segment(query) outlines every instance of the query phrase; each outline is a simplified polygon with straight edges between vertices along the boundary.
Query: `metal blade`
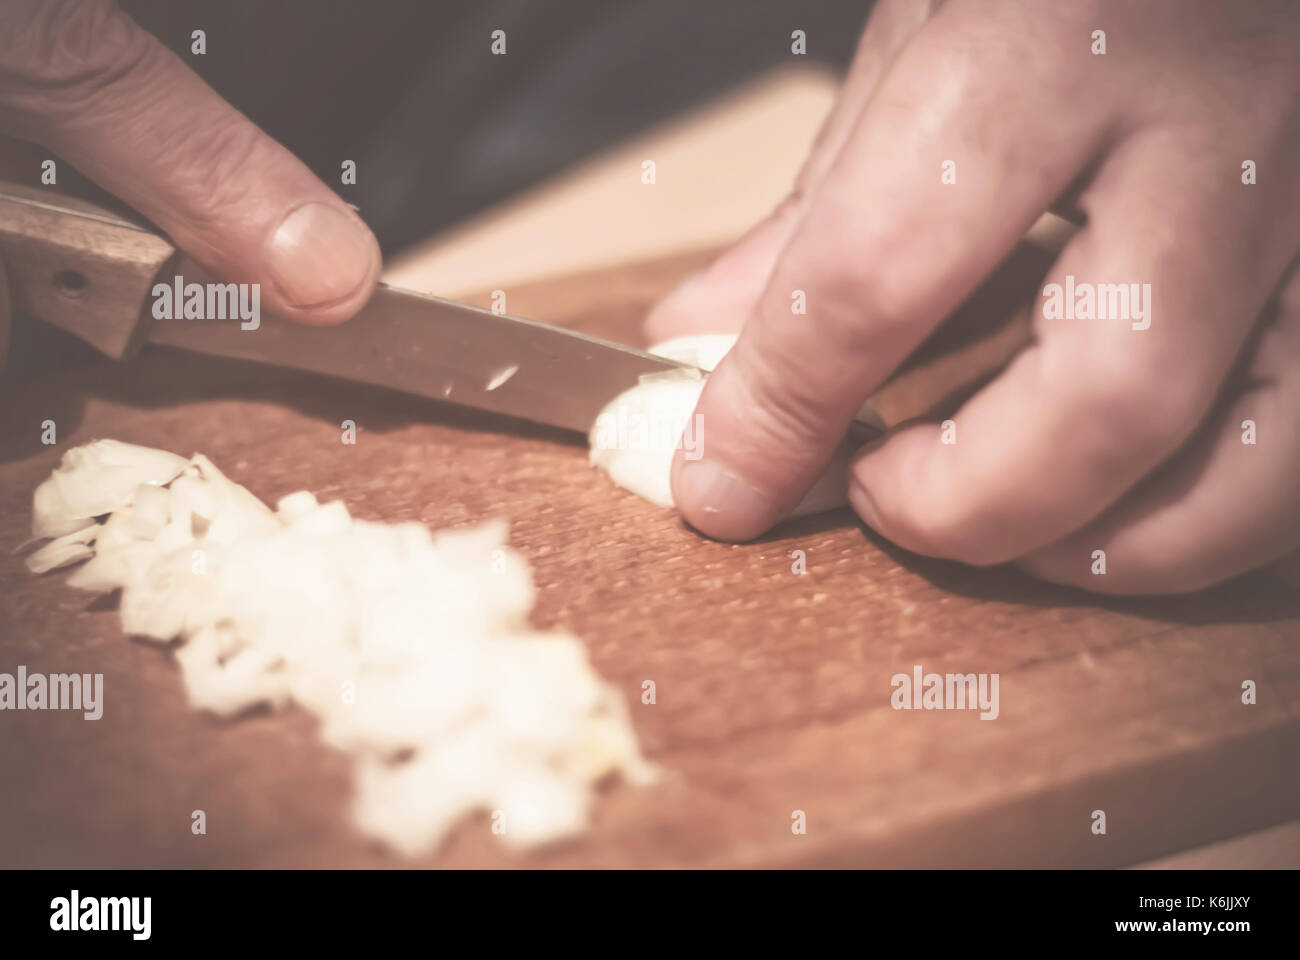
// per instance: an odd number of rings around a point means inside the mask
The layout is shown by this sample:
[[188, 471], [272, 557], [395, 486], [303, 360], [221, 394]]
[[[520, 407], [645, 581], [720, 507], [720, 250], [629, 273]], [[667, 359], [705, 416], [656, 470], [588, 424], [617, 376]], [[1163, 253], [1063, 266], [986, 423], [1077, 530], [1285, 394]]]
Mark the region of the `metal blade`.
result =
[[239, 320], [153, 319], [148, 341], [189, 350], [310, 371], [473, 407], [584, 433], [590, 430], [603, 406], [646, 374], [693, 368], [639, 350], [564, 329], [380, 284], [367, 306], [352, 320], [333, 327], [309, 327], [263, 316], [257, 329], [242, 330]]

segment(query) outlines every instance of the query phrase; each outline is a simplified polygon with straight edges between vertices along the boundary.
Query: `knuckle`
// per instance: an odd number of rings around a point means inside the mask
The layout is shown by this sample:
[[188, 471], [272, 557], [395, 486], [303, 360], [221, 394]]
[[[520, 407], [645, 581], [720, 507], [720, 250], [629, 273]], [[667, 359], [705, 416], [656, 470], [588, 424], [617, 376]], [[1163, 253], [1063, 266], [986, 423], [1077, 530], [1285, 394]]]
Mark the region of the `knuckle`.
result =
[[1121, 363], [1097, 377], [1083, 378], [1071, 393], [1075, 399], [1073, 418], [1078, 424], [1085, 449], [1102, 461], [1130, 461], [1135, 457], [1149, 456], [1161, 459], [1191, 433], [1205, 413], [1206, 402], [1202, 388], [1195, 377], [1164, 376], [1147, 364], [1130, 361]]
[[149, 35], [140, 29], [109, 0], [88, 0], [84, 2], [37, 4], [16, 26], [0, 44], [0, 62], [9, 82], [6, 104], [19, 115], [56, 120], [92, 109], [104, 92], [117, 86], [123, 78], [145, 69], [162, 48]]
[[1140, 348], [1118, 339], [1082, 340], [1071, 338], [1048, 342], [1039, 358], [1038, 390], [1051, 399], [1062, 444], [1067, 444], [1071, 462], [1095, 475], [1127, 470], [1136, 462], [1154, 462], [1164, 458], [1191, 433], [1203, 417], [1213, 396], [1203, 372], [1176, 368], [1146, 347]]
[[241, 175], [242, 170], [256, 168], [256, 155], [265, 148], [264, 136], [256, 126], [232, 111], [205, 124], [185, 125], [161, 123], [155, 139], [158, 161], [173, 170], [175, 195], [184, 204], [187, 217], [197, 225], [213, 224], [240, 211], [250, 189], [254, 189], [257, 180]]
[[844, 364], [856, 366], [879, 354], [886, 344], [893, 342], [904, 330], [903, 312], [896, 308], [897, 300], [888, 288], [888, 281], [877, 283], [874, 275], [844, 270], [813, 278], [811, 283], [817, 294], [810, 293], [805, 321], [805, 333], [822, 348], [826, 357], [838, 367]]
[[753, 435], [774, 455], [792, 459], [799, 457], [811, 446], [816, 445], [826, 429], [821, 400], [815, 393], [804, 388], [807, 382], [804, 378], [796, 378], [783, 382], [764, 377], [758, 380], [756, 390], [752, 386], [749, 407]]
[[733, 460], [746, 462], [778, 486], [790, 485], [791, 478], [804, 476], [819, 457], [829, 454], [840, 437], [832, 426], [834, 414], [820, 378], [808, 375], [797, 359], [778, 350], [756, 348], [743, 337], [711, 379], [727, 399], [725, 406], [716, 410], [727, 418], [719, 428]]
[[926, 284], [917, 283], [916, 269], [899, 256], [898, 245], [890, 240], [889, 231], [863, 222], [868, 215], [859, 209], [822, 204], [803, 229], [802, 262], [795, 273], [803, 278], [806, 287], [817, 291], [818, 302], [809, 306], [808, 321], [823, 339], [842, 349], [858, 352], [878, 348], [881, 336], [913, 326]]
[[917, 304], [916, 287], [906, 270], [899, 268], [894, 258], [881, 251], [869, 249], [863, 250], [842, 281], [843, 288], [850, 302], [856, 306], [860, 319], [852, 328], [861, 331], [874, 344], [882, 333], [914, 325]]

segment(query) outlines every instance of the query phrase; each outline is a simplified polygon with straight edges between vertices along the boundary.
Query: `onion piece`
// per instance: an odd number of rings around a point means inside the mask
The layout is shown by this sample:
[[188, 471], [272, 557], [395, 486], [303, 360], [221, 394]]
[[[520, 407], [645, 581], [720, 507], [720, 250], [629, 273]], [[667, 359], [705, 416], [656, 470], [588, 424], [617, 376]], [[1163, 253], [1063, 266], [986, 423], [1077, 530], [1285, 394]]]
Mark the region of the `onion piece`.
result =
[[168, 452], [103, 438], [65, 452], [58, 468], [38, 488], [34, 496], [33, 536], [37, 538], [58, 537], [89, 526], [98, 517], [131, 503], [137, 488], [142, 484], [167, 484], [188, 465], [185, 459]]
[[92, 522], [89, 526], [83, 528], [53, 539], [27, 557], [24, 563], [32, 573], [39, 574], [95, 556], [95, 551], [90, 545], [99, 534], [99, 525]]
[[[640, 383], [612, 400], [598, 416], [589, 435], [589, 464], [605, 472], [615, 484], [665, 509], [674, 506], [670, 478], [674, 451], [683, 444], [683, 429], [688, 457], [708, 447], [708, 424], [691, 418], [706, 381], [687, 372], [670, 371], [642, 377]], [[677, 337], [652, 347], [648, 351], [711, 372], [738, 339], [732, 333]], [[847, 474], [850, 452], [842, 448], [790, 515], [811, 515], [847, 505]], [[868, 402], [858, 416], [884, 425]]]
[[[358, 826], [401, 852], [420, 853], [434, 847], [457, 821], [477, 808], [500, 814], [506, 842], [525, 846], [571, 835], [587, 824], [593, 785], [614, 772], [637, 784], [652, 781], [655, 769], [639, 753], [623, 696], [593, 672], [582, 644], [569, 634], [536, 632], [527, 622], [535, 593], [526, 561], [506, 546], [508, 526], [500, 521], [434, 535], [420, 523], [389, 525], [353, 519], [341, 500], [321, 504], [305, 490], [281, 498], [274, 511], [196, 454], [188, 464], [166, 461], [169, 486], [115, 487], [119, 502], [104, 521], [71, 532], [29, 558], [29, 564], [93, 555], [67, 582], [88, 590], [122, 589], [120, 615], [124, 632], [174, 646], [192, 707], [233, 718], [258, 705], [296, 704], [318, 716], [321, 738], [357, 759], [359, 795], [354, 809]], [[85, 465], [89, 455], [71, 450], [63, 462]]]
[[137, 539], [152, 540], [159, 534], [171, 519], [170, 510], [171, 493], [163, 487], [143, 483], [137, 486], [132, 503], [132, 532]]

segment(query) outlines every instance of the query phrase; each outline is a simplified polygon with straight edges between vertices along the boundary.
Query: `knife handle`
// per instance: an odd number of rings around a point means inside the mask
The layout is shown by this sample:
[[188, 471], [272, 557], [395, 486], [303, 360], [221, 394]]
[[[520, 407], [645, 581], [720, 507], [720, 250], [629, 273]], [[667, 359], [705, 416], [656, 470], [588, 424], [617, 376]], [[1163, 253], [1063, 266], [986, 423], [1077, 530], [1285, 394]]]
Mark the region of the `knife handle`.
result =
[[[177, 251], [167, 240], [146, 228], [131, 223], [115, 213], [87, 201], [0, 180], [0, 256], [7, 273], [10, 303], [13, 313], [34, 316], [79, 337], [110, 357], [122, 359], [132, 356], [143, 341], [152, 285]], [[6, 350], [0, 342], [0, 363]]]

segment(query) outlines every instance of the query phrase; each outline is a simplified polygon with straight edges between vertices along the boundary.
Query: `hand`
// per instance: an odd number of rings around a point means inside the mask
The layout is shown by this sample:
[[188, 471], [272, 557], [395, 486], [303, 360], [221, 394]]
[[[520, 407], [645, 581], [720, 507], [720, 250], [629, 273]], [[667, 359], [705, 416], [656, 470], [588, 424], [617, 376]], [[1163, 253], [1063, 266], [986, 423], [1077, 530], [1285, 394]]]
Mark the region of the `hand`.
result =
[[382, 262], [377, 242], [358, 216], [299, 161], [214, 92], [180, 60], [107, 0], [8, 0], [0, 8], [0, 132], [41, 144], [149, 218], [191, 257], [224, 281], [260, 283], [263, 306], [276, 314], [306, 323], [335, 323], [350, 317], [367, 301], [378, 279]]
[[[982, 281], [1048, 207], [1075, 210], [1084, 224], [1044, 283], [1129, 284], [1151, 290], [1145, 319], [1064, 319], [1041, 297], [1033, 345], [955, 414], [955, 443], [943, 443], [938, 423], [905, 423], [860, 452], [852, 466], [850, 500], [867, 524], [912, 551], [984, 565], [1015, 561], [1041, 577], [1105, 592], [1189, 591], [1279, 560], [1300, 546], [1300, 109], [1300, 20], [1289, 0], [1106, 0], [1061, 5], [1022, 0], [952, 0], [944, 5], [885, 0], [873, 15], [841, 97], [789, 201], [706, 272], [669, 297], [647, 320], [655, 338], [722, 326], [744, 332], [710, 379], [697, 409], [708, 429], [703, 459], [674, 462], [674, 498], [687, 520], [708, 535], [729, 540], [753, 539], [781, 518], [823, 468], [861, 401]], [[795, 290], [806, 293], [807, 316], [790, 310]], [[1106, 575], [1095, 573], [1097, 549], [1106, 552]], [[1106, 54], [1094, 53], [1098, 29], [1105, 33]]]

